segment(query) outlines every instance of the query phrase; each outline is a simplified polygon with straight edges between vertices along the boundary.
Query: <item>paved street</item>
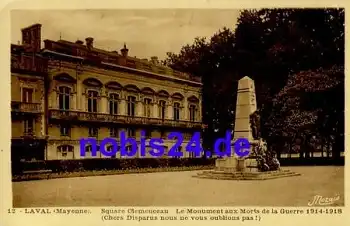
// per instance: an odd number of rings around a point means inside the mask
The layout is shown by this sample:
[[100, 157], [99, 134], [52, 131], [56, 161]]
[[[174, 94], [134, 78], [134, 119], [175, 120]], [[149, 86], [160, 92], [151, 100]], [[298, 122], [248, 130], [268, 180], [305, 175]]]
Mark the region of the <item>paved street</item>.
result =
[[79, 206], [306, 206], [308, 202], [312, 200], [315, 195], [320, 195], [324, 197], [333, 197], [340, 194], [340, 200], [335, 205], [344, 205], [344, 167], [327, 166], [315, 167], [283, 167], [302, 174], [302, 176], [285, 178], [263, 181], [230, 181], [199, 179], [191, 177], [197, 171], [183, 172], [173, 172], [104, 176], [94, 177], [57, 179], [37, 181], [19, 182], [13, 183], [14, 207]]

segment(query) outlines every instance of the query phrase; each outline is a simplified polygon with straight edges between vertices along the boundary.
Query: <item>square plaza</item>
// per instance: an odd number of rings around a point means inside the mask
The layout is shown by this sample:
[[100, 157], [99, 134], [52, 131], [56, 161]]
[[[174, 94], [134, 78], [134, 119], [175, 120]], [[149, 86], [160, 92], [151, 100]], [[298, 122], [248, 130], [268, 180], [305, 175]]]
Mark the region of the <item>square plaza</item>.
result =
[[304, 166], [302, 167], [283, 167], [302, 174], [297, 177], [289, 177], [263, 181], [206, 180], [192, 177], [197, 171], [150, 173], [106, 176], [81, 177], [34, 181], [14, 182], [13, 187], [14, 207], [51, 207], [58, 206], [62, 207], [75, 206], [277, 206], [307, 206], [317, 195], [325, 197], [334, 197], [339, 195], [340, 199], [334, 203], [334, 206], [344, 206], [344, 167], [332, 166]]

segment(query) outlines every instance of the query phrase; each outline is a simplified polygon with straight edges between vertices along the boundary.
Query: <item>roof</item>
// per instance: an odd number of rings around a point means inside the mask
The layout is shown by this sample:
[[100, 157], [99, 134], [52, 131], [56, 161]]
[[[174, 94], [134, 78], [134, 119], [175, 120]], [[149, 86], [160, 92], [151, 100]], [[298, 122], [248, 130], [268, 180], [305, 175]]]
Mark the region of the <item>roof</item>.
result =
[[201, 78], [197, 77], [178, 71], [172, 69], [164, 65], [158, 64], [152, 61], [129, 56], [125, 57], [115, 51], [108, 51], [98, 48], [93, 47], [89, 49], [86, 45], [80, 44], [65, 40], [60, 40], [56, 41], [45, 39], [45, 51], [52, 51], [61, 54], [63, 54], [77, 58], [87, 59], [94, 60], [109, 64], [117, 65], [146, 72], [159, 74], [172, 76], [180, 79], [192, 81], [196, 82], [201, 83]]

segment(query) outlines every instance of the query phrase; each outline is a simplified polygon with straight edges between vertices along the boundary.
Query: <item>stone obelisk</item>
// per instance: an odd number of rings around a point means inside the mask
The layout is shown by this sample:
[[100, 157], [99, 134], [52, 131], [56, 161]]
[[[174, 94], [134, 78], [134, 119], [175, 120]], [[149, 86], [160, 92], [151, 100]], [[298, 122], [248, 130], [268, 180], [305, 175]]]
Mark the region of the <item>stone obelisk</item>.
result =
[[257, 171], [257, 164], [256, 160], [253, 155], [253, 145], [258, 142], [254, 140], [250, 120], [250, 115], [256, 111], [257, 107], [255, 89], [254, 81], [246, 76], [239, 80], [238, 85], [235, 120], [234, 135], [233, 141], [239, 138], [247, 138], [251, 145], [250, 150], [250, 154], [243, 159], [237, 162], [239, 170], [246, 171]]
[[[257, 165], [255, 159], [250, 159], [248, 156], [241, 158], [235, 155], [234, 148], [234, 142], [239, 138], [246, 138], [252, 144], [254, 143], [254, 140], [250, 123], [250, 115], [256, 111], [257, 107], [256, 101], [254, 81], [250, 78], [246, 76], [239, 80], [238, 85], [236, 107], [235, 118], [234, 137], [232, 141], [232, 145], [231, 150], [232, 155], [233, 156], [221, 159], [217, 159], [216, 164], [216, 169], [230, 172], [235, 171], [256, 171], [255, 167], [252, 167], [252, 165]], [[252, 145], [251, 147], [250, 153], [252, 153]]]
[[234, 140], [241, 138], [246, 138], [251, 142], [254, 140], [250, 123], [250, 115], [256, 111], [257, 109], [254, 81], [250, 78], [246, 76], [239, 80], [238, 86], [235, 117]]

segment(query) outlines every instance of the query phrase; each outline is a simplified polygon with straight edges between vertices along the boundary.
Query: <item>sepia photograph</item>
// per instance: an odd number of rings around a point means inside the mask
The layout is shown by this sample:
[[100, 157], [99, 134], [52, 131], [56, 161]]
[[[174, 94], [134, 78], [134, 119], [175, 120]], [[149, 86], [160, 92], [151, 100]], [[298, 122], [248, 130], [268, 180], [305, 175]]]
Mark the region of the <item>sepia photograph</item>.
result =
[[85, 207], [122, 207], [174, 207], [179, 206], [202, 207], [242, 207], [246, 206], [265, 207], [345, 207], [344, 168], [345, 159], [345, 8], [256, 8], [219, 9], [167, 8], [158, 9], [10, 10], [11, 58], [11, 168], [13, 208]]

